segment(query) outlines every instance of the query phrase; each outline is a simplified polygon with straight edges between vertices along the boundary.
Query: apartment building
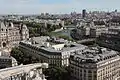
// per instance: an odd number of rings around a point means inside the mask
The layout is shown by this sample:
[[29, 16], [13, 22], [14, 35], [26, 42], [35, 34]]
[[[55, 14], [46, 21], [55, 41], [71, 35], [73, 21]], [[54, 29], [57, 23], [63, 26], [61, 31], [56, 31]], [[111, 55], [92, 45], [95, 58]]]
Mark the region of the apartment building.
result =
[[86, 46], [79, 44], [71, 42], [61, 39], [61, 40], [59, 39], [55, 40], [57, 39], [52, 39], [48, 37], [47, 38], [43, 37], [37, 37], [33, 39], [32, 38], [32, 42], [28, 41], [24, 41], [20, 42], [19, 48], [27, 54], [33, 55], [34, 56], [40, 60], [42, 62], [44, 62], [49, 63], [50, 67], [51, 65], [53, 66], [55, 65], [60, 67], [63, 66], [68, 66], [69, 64], [69, 60], [70, 54], [75, 53], [73, 52], [77, 52], [81, 51], [80, 52], [86, 48]]
[[120, 78], [120, 56], [118, 52], [104, 48], [91, 47], [87, 49], [80, 53], [75, 54], [70, 56], [70, 63], [71, 75], [72, 79], [70, 80], [119, 80]]

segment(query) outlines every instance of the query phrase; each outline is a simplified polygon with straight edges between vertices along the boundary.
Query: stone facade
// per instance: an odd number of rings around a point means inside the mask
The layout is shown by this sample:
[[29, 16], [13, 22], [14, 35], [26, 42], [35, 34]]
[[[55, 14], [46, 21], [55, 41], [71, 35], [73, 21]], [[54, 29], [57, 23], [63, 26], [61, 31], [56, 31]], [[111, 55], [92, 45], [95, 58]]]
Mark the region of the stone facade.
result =
[[18, 65], [16, 59], [11, 56], [10, 57], [10, 52], [7, 50], [1, 50], [0, 53], [0, 69], [11, 67], [16, 66]]
[[107, 32], [101, 34], [101, 36], [96, 39], [98, 40], [96, 40], [99, 45], [105, 47], [118, 51], [120, 51], [120, 27], [119, 29], [120, 26], [114, 26], [110, 28], [109, 28]]
[[29, 38], [29, 30], [28, 30], [26, 25], [22, 24], [15, 24], [11, 22], [0, 22], [0, 49], [10, 47], [8, 48], [15, 46], [17, 46], [21, 40], [25, 40], [25, 39]]
[[50, 41], [40, 40], [45, 38], [43, 36], [42, 38], [37, 40], [37, 38], [34, 40], [32, 40], [36, 42], [32, 42], [32, 43], [28, 41], [21, 41], [19, 46], [19, 50], [20, 49], [26, 53], [31, 55], [35, 57], [41, 61], [39, 62], [44, 62], [49, 64], [51, 66], [58, 66], [60, 67], [65, 66], [69, 66], [69, 60], [70, 54], [75, 53], [73, 52], [78, 52], [83, 50], [87, 47], [85, 46], [80, 44], [74, 43], [70, 42], [72, 43], [65, 43], [65, 42], [61, 40], [62, 41], [56, 40], [52, 40], [52, 42], [49, 38]]
[[46, 63], [35, 63], [35, 64], [21, 65], [13, 67], [2, 69], [0, 71], [0, 80], [46, 80], [48, 79], [45, 79], [45, 75], [43, 73], [42, 69], [48, 68], [48, 64]]
[[70, 66], [72, 79], [70, 80], [119, 80], [120, 78], [120, 57], [118, 53], [118, 52], [111, 50], [107, 50], [104, 48], [100, 50], [95, 50], [92, 48], [93, 49], [85, 50], [81, 53], [73, 55], [71, 55], [70, 60]]
[[0, 56], [0, 69], [11, 67], [12, 67], [12, 61], [11, 57], [4, 56]]

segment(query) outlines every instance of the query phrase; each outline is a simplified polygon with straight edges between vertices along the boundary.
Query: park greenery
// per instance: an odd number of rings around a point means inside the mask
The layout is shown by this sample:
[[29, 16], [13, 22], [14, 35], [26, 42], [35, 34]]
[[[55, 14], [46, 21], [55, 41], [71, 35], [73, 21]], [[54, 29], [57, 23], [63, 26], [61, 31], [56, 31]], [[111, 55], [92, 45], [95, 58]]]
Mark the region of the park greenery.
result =
[[70, 80], [70, 69], [65, 67], [61, 67], [53, 66], [55, 67], [50, 67], [44, 71], [42, 72], [47, 76], [47, 80]]
[[46, 36], [47, 34], [47, 36], [53, 31], [57, 29], [59, 29], [63, 26], [61, 24], [57, 25], [47, 24], [45, 27], [45, 24], [32, 22], [24, 22], [24, 24], [26, 24], [28, 26], [30, 37], [37, 36]]
[[11, 56], [12, 56], [17, 60], [19, 65], [22, 64], [28, 64], [35, 63], [39, 62], [39, 59], [38, 59], [33, 56], [29, 54], [26, 54], [17, 47], [16, 47], [14, 48], [13, 48], [11, 52]]
[[[22, 22], [18, 22], [15, 21], [12, 23], [16, 23], [14, 24], [18, 23], [22, 23], [26, 24], [29, 30], [29, 34], [30, 38], [33, 37], [44, 36], [48, 36], [52, 37], [61, 38], [71, 41], [75, 40], [71, 38], [69, 38], [69, 36], [61, 34], [59, 33], [61, 32], [53, 32], [57, 29], [61, 29], [63, 27], [62, 24], [57, 25], [47, 24], [46, 25], [43, 23], [30, 22], [26, 21]], [[70, 22], [68, 21], [69, 22], [65, 21], [65, 26], [66, 25], [70, 25], [68, 24], [66, 24], [66, 23]]]

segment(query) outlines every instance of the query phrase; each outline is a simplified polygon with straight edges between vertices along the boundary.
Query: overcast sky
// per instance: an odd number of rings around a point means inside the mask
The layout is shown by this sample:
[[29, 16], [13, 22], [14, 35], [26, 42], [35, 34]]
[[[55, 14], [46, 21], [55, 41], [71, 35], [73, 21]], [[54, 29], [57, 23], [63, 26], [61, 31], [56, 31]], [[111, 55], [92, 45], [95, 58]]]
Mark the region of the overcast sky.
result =
[[39, 14], [43, 12], [44, 14], [45, 12], [52, 13], [69, 13], [74, 11], [79, 12], [81, 12], [82, 9], [86, 9], [90, 11], [91, 10], [100, 10], [111, 11], [117, 9], [118, 9], [119, 12], [120, 10], [120, 0], [0, 0], [0, 14]]

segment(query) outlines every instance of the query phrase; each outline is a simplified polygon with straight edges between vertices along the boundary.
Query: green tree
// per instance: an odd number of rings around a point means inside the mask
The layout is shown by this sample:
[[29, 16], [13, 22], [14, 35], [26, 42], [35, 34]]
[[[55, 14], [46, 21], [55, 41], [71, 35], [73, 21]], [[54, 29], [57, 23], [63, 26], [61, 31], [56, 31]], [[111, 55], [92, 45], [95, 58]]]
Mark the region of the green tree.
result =
[[44, 71], [44, 73], [47, 77], [48, 80], [69, 80], [70, 78], [70, 73], [69, 69], [68, 69], [64, 67], [51, 67], [47, 69]]
[[16, 47], [14, 48], [13, 48], [11, 52], [11, 56], [13, 56], [16, 60], [17, 58], [18, 64], [24, 63], [23, 62], [23, 58], [24, 54]]
[[29, 54], [27, 54], [20, 50], [20, 49], [16, 47], [14, 48], [13, 48], [11, 52], [11, 56], [13, 56], [18, 62], [18, 64], [28, 64], [40, 62], [39, 59], [38, 59], [33, 56]]

